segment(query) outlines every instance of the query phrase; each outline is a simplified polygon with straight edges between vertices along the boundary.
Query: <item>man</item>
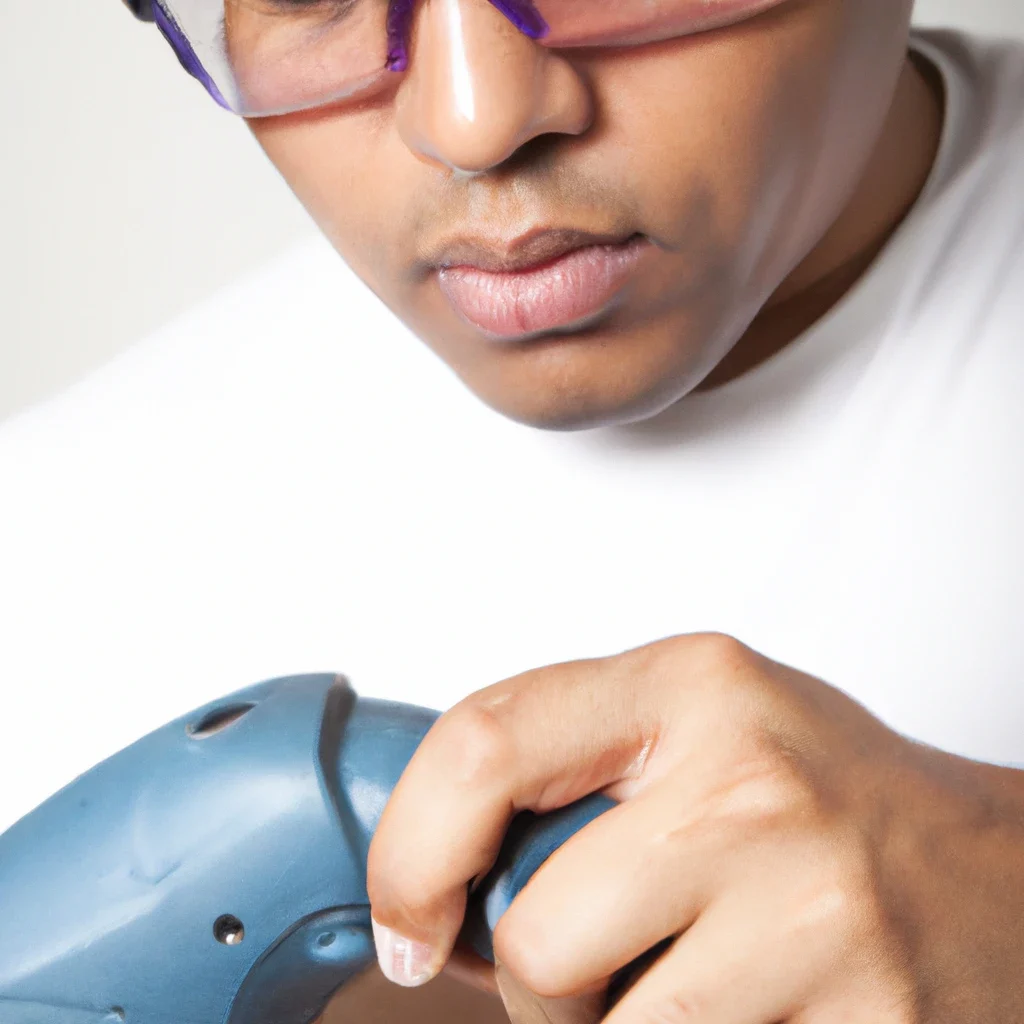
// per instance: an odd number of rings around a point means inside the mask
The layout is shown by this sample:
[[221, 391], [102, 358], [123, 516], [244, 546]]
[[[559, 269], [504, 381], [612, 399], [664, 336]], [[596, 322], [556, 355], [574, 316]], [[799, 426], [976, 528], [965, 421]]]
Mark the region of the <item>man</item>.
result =
[[[941, 33], [909, 37], [910, 0], [669, 0], [607, 4], [478, 0], [336, 4], [158, 4], [154, 12], [185, 63], [222, 103], [249, 117], [255, 135], [354, 275], [310, 248], [163, 334], [56, 404], [13, 423], [3, 435], [3, 474], [11, 483], [4, 551], [9, 711], [22, 723], [5, 757], [36, 772], [9, 805], [20, 812], [59, 781], [38, 751], [37, 728], [83, 767], [150, 724], [252, 678], [336, 664], [365, 692], [450, 708], [396, 790], [370, 854], [370, 889], [384, 974], [418, 987], [443, 969], [499, 993], [514, 1020], [739, 1024], [1015, 1020], [1024, 1015], [1024, 775], [997, 763], [1023, 762], [1024, 462], [1017, 381], [1024, 361], [1024, 49]], [[550, 859], [497, 929], [498, 976], [460, 951], [450, 960], [468, 884], [486, 869], [513, 810], [553, 808], [600, 788], [623, 802]], [[608, 1010], [605, 984], [653, 947], [661, 953]], [[43, 688], [74, 672], [58, 703]]]

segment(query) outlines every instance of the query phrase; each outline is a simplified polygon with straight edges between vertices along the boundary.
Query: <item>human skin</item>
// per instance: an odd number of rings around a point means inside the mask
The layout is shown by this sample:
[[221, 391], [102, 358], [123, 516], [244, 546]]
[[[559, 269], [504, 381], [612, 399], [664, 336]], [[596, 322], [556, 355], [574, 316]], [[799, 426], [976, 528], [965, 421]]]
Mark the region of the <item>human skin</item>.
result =
[[[543, 813], [599, 789], [621, 802], [555, 851], [503, 916], [493, 933], [499, 985], [514, 1024], [826, 1024], [970, 1024], [1021, 1020], [1024, 1001], [1024, 771], [972, 762], [901, 737], [838, 689], [760, 655], [726, 635], [675, 636], [613, 657], [558, 665], [523, 674], [473, 694], [437, 720], [393, 792], [369, 849], [367, 884], [384, 971], [403, 984], [424, 983], [443, 964], [462, 923], [469, 883], [490, 869], [512, 814], [523, 808]], [[606, 1016], [599, 994], [607, 979], [665, 940], [669, 944]]]
[[[409, 70], [358, 103], [250, 122], [256, 137], [335, 247], [359, 275], [485, 402], [512, 419], [547, 428], [576, 429], [648, 419], [694, 390], [728, 381], [784, 346], [830, 308], [862, 273], [913, 204], [933, 162], [941, 121], [941, 92], [932, 76], [906, 55], [910, 0], [792, 0], [713, 32], [642, 47], [588, 51], [550, 51], [523, 37], [484, 0], [460, 0], [464, 31], [458, 47], [443, 22], [447, 0], [425, 0], [417, 12]], [[537, 227], [573, 228], [601, 234], [641, 232], [653, 246], [613, 309], [583, 330], [514, 343], [495, 342], [461, 319], [445, 300], [429, 256], [441, 243], [461, 235], [504, 243]], [[425, 942], [443, 960], [468, 878], [428, 878], [417, 903], [402, 885], [411, 865], [398, 854], [403, 837], [421, 834], [406, 801], [391, 810], [373, 861], [375, 913], [386, 923]], [[561, 964], [563, 975], [545, 975], [527, 953], [553, 921], [565, 919], [548, 900], [544, 914], [520, 907], [503, 927], [501, 992], [518, 1023], [591, 1019], [592, 1006], [563, 998], [594, 963]], [[404, 791], [433, 783], [420, 806], [440, 811], [460, 797], [441, 757], [427, 759]], [[469, 78], [478, 113], [472, 121], [462, 117], [451, 70], [458, 64]], [[590, 922], [591, 933], [611, 955], [619, 949], [608, 935], [633, 933], [616, 921]], [[478, 965], [456, 960], [448, 969], [493, 991], [496, 980]], [[897, 1020], [865, 996], [858, 1008], [877, 1024]], [[578, 877], [605, 891], [609, 880], [584, 863]], [[579, 714], [577, 735], [595, 743], [596, 728]], [[425, 871], [444, 860], [439, 848], [420, 862]], [[923, 767], [905, 785], [919, 797]], [[838, 779], [861, 765], [837, 764]], [[554, 737], [537, 714], [537, 735]], [[467, 806], [459, 827], [476, 825]], [[822, 859], [822, 885], [835, 865]], [[578, 896], [584, 882], [563, 889]]]
[[[516, 421], [567, 430], [650, 418], [699, 386], [717, 385], [762, 360], [809, 326], [849, 288], [912, 205], [933, 161], [941, 120], [941, 92], [906, 54], [911, 0], [787, 0], [721, 29], [641, 47], [549, 50], [521, 34], [486, 0], [426, 0], [416, 11], [409, 69], [356, 103], [249, 122], [257, 139], [338, 251], [360, 276], [485, 402]], [[581, 329], [511, 343], [494, 341], [463, 319], [445, 300], [430, 255], [453, 237], [483, 238], [497, 247], [542, 226], [602, 233], [642, 233], [653, 245], [606, 315]], [[473, 90], [477, 113], [467, 120], [453, 82], [454, 66]], [[462, 16], [461, 43], [447, 29], [452, 1]]]

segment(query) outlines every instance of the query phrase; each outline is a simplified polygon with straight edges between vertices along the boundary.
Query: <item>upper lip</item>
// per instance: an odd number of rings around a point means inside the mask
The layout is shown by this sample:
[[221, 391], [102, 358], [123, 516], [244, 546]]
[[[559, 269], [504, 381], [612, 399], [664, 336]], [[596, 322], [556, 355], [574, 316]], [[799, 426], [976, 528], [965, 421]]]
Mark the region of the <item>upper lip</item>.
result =
[[634, 233], [597, 234], [576, 229], [558, 228], [544, 228], [529, 231], [511, 240], [462, 237], [451, 240], [438, 248], [431, 261], [438, 268], [468, 267], [491, 273], [508, 273], [532, 269], [553, 261], [575, 250], [592, 246], [621, 244], [633, 237]]

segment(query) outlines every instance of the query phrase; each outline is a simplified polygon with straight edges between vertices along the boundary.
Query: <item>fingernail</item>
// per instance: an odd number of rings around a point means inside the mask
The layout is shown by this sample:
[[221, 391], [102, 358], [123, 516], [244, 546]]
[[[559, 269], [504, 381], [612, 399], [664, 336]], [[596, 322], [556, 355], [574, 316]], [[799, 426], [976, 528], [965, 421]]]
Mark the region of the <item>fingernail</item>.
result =
[[371, 918], [373, 934], [380, 968], [387, 979], [403, 987], [417, 987], [431, 980], [438, 973], [434, 963], [433, 952], [429, 946], [410, 940], [388, 928], [381, 925]]

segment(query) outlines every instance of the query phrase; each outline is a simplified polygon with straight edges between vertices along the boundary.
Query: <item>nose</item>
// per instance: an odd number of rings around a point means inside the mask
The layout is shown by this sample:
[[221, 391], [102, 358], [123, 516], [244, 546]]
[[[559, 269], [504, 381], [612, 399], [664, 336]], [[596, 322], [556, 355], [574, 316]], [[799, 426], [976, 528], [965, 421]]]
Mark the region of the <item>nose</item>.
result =
[[489, 0], [424, 0], [414, 19], [409, 69], [396, 98], [396, 115], [399, 134], [411, 151], [422, 159], [465, 174], [478, 175], [501, 165], [526, 143], [544, 134], [580, 135], [588, 129], [593, 117], [592, 96], [583, 78], [566, 58], [523, 35]]

